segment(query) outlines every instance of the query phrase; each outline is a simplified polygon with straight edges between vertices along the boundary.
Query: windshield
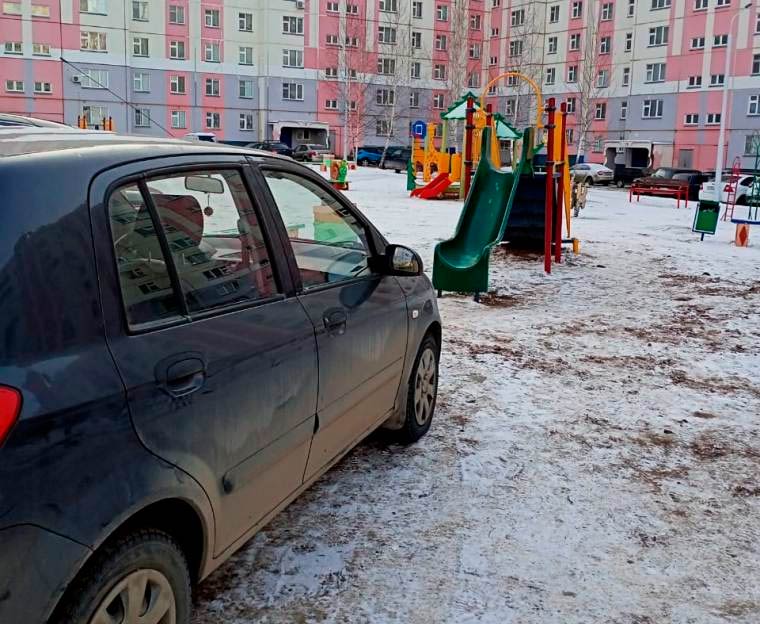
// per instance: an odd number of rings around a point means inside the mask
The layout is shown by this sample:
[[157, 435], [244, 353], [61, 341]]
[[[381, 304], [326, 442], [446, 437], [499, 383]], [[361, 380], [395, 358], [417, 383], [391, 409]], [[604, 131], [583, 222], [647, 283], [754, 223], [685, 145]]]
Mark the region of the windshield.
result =
[[663, 168], [658, 168], [652, 175], [652, 177], [665, 178], [669, 179], [673, 177], [673, 172], [671, 169]]

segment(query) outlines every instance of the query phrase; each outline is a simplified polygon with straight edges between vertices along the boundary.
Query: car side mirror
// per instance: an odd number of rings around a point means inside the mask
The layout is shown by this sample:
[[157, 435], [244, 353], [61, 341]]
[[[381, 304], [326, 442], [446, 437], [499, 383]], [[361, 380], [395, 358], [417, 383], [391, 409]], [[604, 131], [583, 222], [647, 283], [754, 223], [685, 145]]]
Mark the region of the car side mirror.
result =
[[423, 264], [421, 258], [416, 252], [409, 248], [404, 246], [391, 244], [387, 246], [385, 255], [386, 261], [386, 270], [387, 274], [399, 276], [420, 276], [423, 272]]

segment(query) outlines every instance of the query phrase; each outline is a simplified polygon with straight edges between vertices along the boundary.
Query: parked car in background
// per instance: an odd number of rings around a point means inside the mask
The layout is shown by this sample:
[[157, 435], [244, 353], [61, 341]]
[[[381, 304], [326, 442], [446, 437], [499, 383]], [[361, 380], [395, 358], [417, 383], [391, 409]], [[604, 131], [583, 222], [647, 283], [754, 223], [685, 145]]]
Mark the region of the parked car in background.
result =
[[208, 142], [217, 142], [216, 135], [210, 132], [196, 132], [185, 134], [183, 138], [187, 140], [195, 141]]
[[84, 624], [119, 623], [190, 624], [191, 582], [200, 582], [371, 431], [383, 425], [408, 444], [428, 431], [436, 404], [441, 327], [434, 291], [414, 250], [389, 243], [356, 207], [315, 172], [284, 157], [218, 144], [45, 128], [0, 127], [0, 187], [3, 191], [3, 223], [0, 233], [0, 619], [3, 624]]
[[570, 168], [571, 174], [576, 181], [585, 183], [589, 185], [597, 184], [604, 185], [608, 185], [613, 181], [614, 175], [613, 171], [604, 165], [593, 163], [576, 163]]
[[636, 179], [644, 176], [644, 168], [632, 167], [626, 167], [623, 165], [616, 165], [614, 170], [613, 183], [619, 188], [621, 188], [632, 183]]
[[286, 144], [279, 141], [270, 141], [268, 140], [259, 142], [247, 144], [245, 147], [252, 149], [257, 149], [285, 156], [292, 157], [293, 155], [293, 150], [288, 146]]
[[31, 127], [46, 127], [59, 129], [64, 128], [69, 128], [71, 127], [60, 123], [31, 117], [4, 113], [0, 113], [0, 127], [24, 126]]
[[412, 156], [412, 152], [411, 148], [403, 148], [399, 148], [389, 149], [381, 166], [384, 169], [392, 169], [397, 173], [407, 170], [407, 165]]
[[[752, 188], [754, 179], [753, 175], [741, 174], [737, 180], [735, 197], [737, 205], [746, 205], [749, 197], [752, 193]], [[715, 201], [715, 178], [714, 177], [702, 183], [699, 193], [699, 200]], [[729, 194], [728, 188], [731, 181], [731, 175], [724, 175], [722, 179], [720, 193], [720, 202], [727, 203]]]
[[[648, 187], [655, 188], [669, 188], [686, 187], [688, 199], [692, 201], [698, 200], [700, 188], [702, 184], [708, 177], [700, 171], [693, 169], [687, 169], [668, 167], [659, 167], [649, 176], [638, 178], [632, 182], [638, 187], [645, 189]], [[646, 194], [645, 190], [642, 194]]]
[[373, 146], [362, 146], [357, 149], [356, 162], [361, 166], [377, 165], [380, 161], [383, 150], [383, 147]]
[[292, 157], [296, 160], [302, 162], [322, 162], [323, 155], [331, 153], [329, 148], [323, 145], [315, 144], [300, 144], [293, 151]]

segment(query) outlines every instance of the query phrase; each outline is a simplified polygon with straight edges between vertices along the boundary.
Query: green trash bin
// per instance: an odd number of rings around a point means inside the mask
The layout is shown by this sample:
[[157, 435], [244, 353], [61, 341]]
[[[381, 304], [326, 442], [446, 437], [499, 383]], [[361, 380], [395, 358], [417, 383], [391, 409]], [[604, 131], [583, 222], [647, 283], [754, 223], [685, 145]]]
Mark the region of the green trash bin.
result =
[[719, 202], [707, 200], [700, 200], [697, 207], [692, 228], [693, 232], [702, 234], [702, 238], [706, 234], [714, 235], [716, 231], [720, 213], [720, 206]]

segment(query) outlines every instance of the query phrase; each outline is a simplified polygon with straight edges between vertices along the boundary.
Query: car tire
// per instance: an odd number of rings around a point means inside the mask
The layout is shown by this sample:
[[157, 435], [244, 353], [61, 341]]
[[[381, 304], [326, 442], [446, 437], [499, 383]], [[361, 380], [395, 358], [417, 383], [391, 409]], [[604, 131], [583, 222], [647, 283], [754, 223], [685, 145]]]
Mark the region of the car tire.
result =
[[594, 185], [594, 181], [593, 177], [590, 176], [585, 179], [585, 184], [588, 186], [592, 186]]
[[394, 169], [394, 171], [397, 175], [398, 174], [402, 173], [402, 170], [400, 169]]
[[[111, 621], [104, 617], [97, 620], [98, 614], [108, 613], [114, 621], [136, 621], [139, 613], [143, 618], [152, 609], [156, 609], [156, 618], [165, 608], [164, 615], [158, 622], [173, 622], [177, 624], [189, 624], [191, 611], [190, 575], [184, 554], [173, 538], [163, 531], [147, 529], [131, 533], [115, 540], [96, 553], [70, 587], [64, 600], [68, 600], [51, 621], [57, 624], [90, 624], [95, 621]], [[136, 588], [143, 593], [139, 606], [132, 606], [125, 598], [129, 591]]]
[[369, 165], [369, 160], [365, 158], [366, 159], [360, 159], [357, 163], [361, 166], [365, 166], [365, 167]]
[[625, 184], [626, 183], [622, 180], [617, 180], [615, 183], [618, 189], [619, 188], [624, 188]]
[[430, 428], [436, 405], [438, 384], [438, 369], [440, 354], [440, 348], [434, 336], [427, 334], [423, 340], [417, 353], [409, 380], [407, 390], [406, 412], [402, 428], [396, 432], [396, 440], [403, 444], [410, 444], [415, 442], [425, 435]]

